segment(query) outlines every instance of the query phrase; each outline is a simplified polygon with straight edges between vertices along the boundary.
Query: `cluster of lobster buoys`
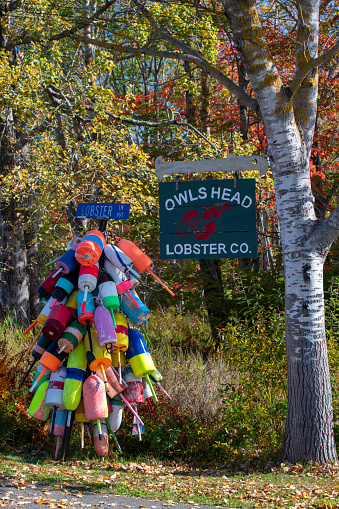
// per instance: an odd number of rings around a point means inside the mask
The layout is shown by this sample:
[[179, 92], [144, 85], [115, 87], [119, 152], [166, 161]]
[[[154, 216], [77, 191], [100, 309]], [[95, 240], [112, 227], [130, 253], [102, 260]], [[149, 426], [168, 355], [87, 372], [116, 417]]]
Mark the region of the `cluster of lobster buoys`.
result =
[[[134, 416], [132, 433], [140, 437], [146, 431], [137, 410], [137, 405], [146, 401], [155, 416], [150, 398], [158, 402], [153, 383], [169, 396], [161, 384], [162, 377], [155, 366], [144, 339], [147, 335], [144, 326], [150, 315], [148, 308], [140, 299], [135, 289], [140, 279], [140, 274], [147, 270], [173, 295], [171, 291], [148, 269], [152, 261], [131, 241], [120, 239], [116, 245], [106, 243], [104, 233], [93, 229], [81, 237], [72, 240], [67, 251], [56, 262], [57, 267], [38, 288], [39, 297], [45, 304], [38, 318], [26, 329], [25, 334], [38, 322], [42, 327], [28, 351], [32, 351], [33, 361], [23, 380], [21, 386], [35, 363], [39, 362], [30, 391], [34, 394], [28, 409], [28, 414], [44, 422], [50, 417], [50, 434], [57, 437], [55, 458], [66, 460], [71, 434], [74, 421], [81, 423], [81, 445], [84, 446], [85, 429], [92, 428], [95, 451], [100, 458], [107, 456], [109, 448], [108, 437], [111, 432], [118, 449], [122, 452], [115, 434], [121, 425], [124, 403]], [[142, 327], [144, 337], [137, 329], [132, 327]]]

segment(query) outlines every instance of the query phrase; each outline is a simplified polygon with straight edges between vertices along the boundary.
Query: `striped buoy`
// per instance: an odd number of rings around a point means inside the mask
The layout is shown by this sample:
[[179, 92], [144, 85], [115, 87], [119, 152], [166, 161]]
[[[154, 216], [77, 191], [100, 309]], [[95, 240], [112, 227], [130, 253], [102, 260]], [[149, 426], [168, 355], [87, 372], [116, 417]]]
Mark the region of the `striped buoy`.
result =
[[62, 410], [66, 409], [63, 403], [63, 394], [64, 384], [66, 376], [66, 366], [60, 366], [53, 374], [52, 372], [49, 382], [46, 398], [46, 405], [50, 408], [56, 408]]
[[73, 351], [78, 345], [81, 342], [86, 331], [86, 327], [82, 324], [77, 321], [72, 321], [66, 328], [62, 334], [58, 342], [59, 349], [64, 351], [65, 353], [69, 353]]
[[76, 258], [81, 265], [90, 266], [95, 264], [98, 262], [103, 251], [106, 243], [104, 235], [100, 231], [96, 230], [91, 230], [86, 233], [81, 242], [77, 246], [75, 254]]
[[79, 406], [82, 395], [83, 379], [85, 374], [87, 363], [86, 352], [84, 342], [81, 342], [69, 355], [67, 363], [65, 384], [64, 382], [63, 401], [64, 405], [67, 410], [76, 410]]

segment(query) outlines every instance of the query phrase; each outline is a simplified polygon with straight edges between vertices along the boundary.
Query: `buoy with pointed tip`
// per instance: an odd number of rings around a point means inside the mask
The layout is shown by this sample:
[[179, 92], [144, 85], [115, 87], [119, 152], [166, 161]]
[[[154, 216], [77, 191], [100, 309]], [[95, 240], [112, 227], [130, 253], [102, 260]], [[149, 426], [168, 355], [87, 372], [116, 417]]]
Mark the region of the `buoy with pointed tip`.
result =
[[144, 271], [148, 271], [156, 281], [160, 283], [163, 287], [172, 297], [174, 294], [149, 268], [152, 264], [152, 260], [144, 253], [132, 242], [126, 239], [120, 239], [116, 246], [123, 251], [133, 262], [133, 266], [139, 273], [143, 273]]

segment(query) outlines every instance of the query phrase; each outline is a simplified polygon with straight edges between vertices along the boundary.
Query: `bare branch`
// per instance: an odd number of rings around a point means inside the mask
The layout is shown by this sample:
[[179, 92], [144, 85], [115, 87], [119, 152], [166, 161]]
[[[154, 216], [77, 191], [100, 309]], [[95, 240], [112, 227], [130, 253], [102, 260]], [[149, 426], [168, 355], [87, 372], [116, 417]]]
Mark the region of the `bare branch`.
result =
[[156, 128], [169, 126], [173, 125], [190, 129], [194, 132], [200, 137], [204, 139], [216, 152], [219, 152], [219, 149], [202, 133], [192, 125], [188, 123], [178, 121], [174, 118], [169, 119], [166, 121], [157, 121], [155, 122], [151, 121], [131, 119], [131, 118], [118, 117], [105, 110], [105, 113], [112, 119], [120, 121], [125, 124], [133, 125], [139, 127], [152, 127]]
[[293, 15], [292, 11], [286, 6], [285, 2], [282, 2], [278, 0], [276, 0], [276, 2], [290, 17], [292, 19], [296, 22], [297, 22], [297, 18]]

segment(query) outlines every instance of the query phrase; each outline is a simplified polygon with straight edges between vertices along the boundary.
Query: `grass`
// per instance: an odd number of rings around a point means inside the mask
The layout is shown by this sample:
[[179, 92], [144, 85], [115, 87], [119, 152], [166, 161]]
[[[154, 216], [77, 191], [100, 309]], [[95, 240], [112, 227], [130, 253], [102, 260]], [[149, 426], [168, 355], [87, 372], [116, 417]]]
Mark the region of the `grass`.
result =
[[[160, 404], [155, 406], [156, 418], [153, 418], [146, 403], [138, 406], [138, 410], [144, 420], [146, 433], [140, 443], [136, 437], [131, 435], [132, 415], [125, 411], [122, 426], [116, 434], [126, 459], [130, 460], [154, 458], [160, 461], [182, 461], [207, 469], [224, 463], [229, 468], [243, 469], [242, 465], [250, 464], [256, 471], [269, 461], [275, 461], [282, 441], [286, 411], [287, 380], [284, 336], [281, 315], [270, 312], [268, 317], [258, 312], [255, 323], [242, 321], [233, 316], [223, 333], [223, 349], [219, 354], [209, 351], [208, 328], [202, 317], [194, 313], [183, 315], [172, 310], [166, 311], [154, 311], [147, 329], [151, 342], [149, 348], [156, 365], [164, 377], [162, 383], [173, 399], [169, 400], [156, 388]], [[28, 391], [33, 373], [29, 377], [24, 387], [19, 389], [19, 382], [31, 360], [30, 356], [24, 359], [8, 385], [8, 372], [3, 367], [6, 363], [12, 371], [21, 353], [32, 341], [39, 328], [23, 337], [21, 328], [9, 321], [0, 325], [0, 357], [7, 359], [0, 369], [0, 391], [4, 395], [0, 402], [0, 427], [4, 443], [10, 446], [40, 444], [52, 458], [54, 446], [48, 438], [48, 424], [29, 417], [26, 412], [32, 397]], [[337, 336], [329, 334], [328, 341], [332, 378], [336, 441], [339, 442], [339, 404], [338, 377], [339, 355], [337, 347]], [[80, 441], [78, 435], [72, 437], [69, 454], [69, 459], [83, 461], [94, 461], [95, 455], [93, 446], [83, 451], [79, 448]], [[109, 452], [108, 462], [114, 461], [115, 455], [114, 450]]]
[[[212, 350], [206, 322], [196, 314], [175, 315], [173, 310], [154, 312], [147, 330], [152, 343], [149, 348], [157, 366], [164, 378], [162, 383], [173, 399], [169, 400], [158, 390], [159, 403], [156, 407], [157, 419], [152, 417], [146, 404], [137, 407], [145, 423], [146, 432], [141, 443], [131, 433], [132, 419], [127, 410], [117, 436], [124, 453], [122, 457], [112, 446], [104, 464], [96, 458], [92, 444], [81, 450], [78, 429], [74, 430], [69, 453], [70, 461], [63, 464], [53, 461], [55, 442], [48, 437], [48, 423], [42, 423], [26, 415], [31, 396], [28, 390], [32, 374], [23, 388], [18, 388], [19, 382], [31, 359], [21, 359], [21, 354], [32, 341], [39, 328], [23, 337], [21, 328], [9, 319], [0, 324], [0, 393], [0, 427], [4, 446], [0, 453], [0, 478], [23, 488], [32, 483], [78, 490], [158, 499], [183, 503], [238, 507], [278, 507], [339, 508], [339, 469], [338, 465], [308, 466], [276, 465], [275, 461], [281, 442], [286, 411], [286, 362], [282, 320], [280, 314], [270, 314], [269, 320], [258, 313], [255, 323], [240, 321], [235, 316], [224, 330], [223, 349], [217, 356]], [[328, 343], [333, 387], [336, 438], [339, 442], [339, 397], [337, 372], [339, 364], [336, 329], [329, 327]]]
[[71, 461], [62, 465], [48, 459], [39, 459], [40, 453], [33, 455], [22, 450], [3, 452], [0, 456], [0, 478], [22, 489], [28, 485], [37, 484], [81, 492], [108, 493], [165, 501], [197, 505], [229, 506], [243, 508], [289, 508], [305, 507], [310, 508], [339, 508], [339, 466], [335, 464], [322, 467], [316, 465], [305, 467], [299, 465], [291, 466], [282, 464], [278, 467], [267, 463], [264, 471], [236, 471], [224, 468], [202, 470], [183, 463], [151, 461], [147, 462], [129, 462], [117, 461], [102, 463], [95, 461]]

